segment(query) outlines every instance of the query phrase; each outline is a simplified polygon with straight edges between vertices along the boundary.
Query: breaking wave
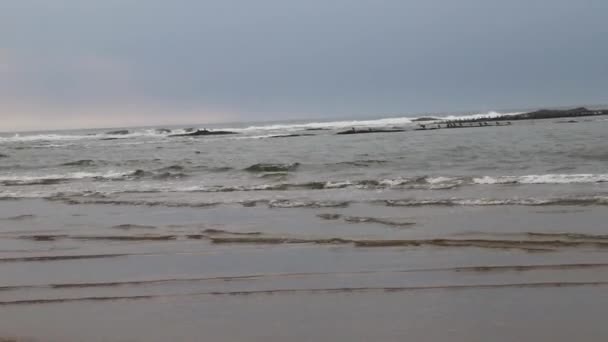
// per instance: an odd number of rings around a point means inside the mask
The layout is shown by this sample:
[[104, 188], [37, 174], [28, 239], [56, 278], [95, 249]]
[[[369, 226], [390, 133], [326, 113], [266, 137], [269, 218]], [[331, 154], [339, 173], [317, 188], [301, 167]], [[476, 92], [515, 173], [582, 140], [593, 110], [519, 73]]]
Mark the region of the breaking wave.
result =
[[[505, 176], [461, 177], [429, 176], [402, 177], [376, 180], [372, 179], [360, 180], [348, 180], [316, 181], [304, 183], [283, 183], [265, 184], [250, 186], [235, 186], [204, 188], [198, 188], [197, 191], [248, 191], [271, 190], [297, 190], [308, 189], [315, 190], [353, 188], [373, 190], [382, 189], [417, 189], [444, 190], [466, 185], [520, 184], [566, 184], [599, 183], [608, 182], [608, 174], [548, 174], [544, 175]], [[261, 168], [259, 172], [272, 170], [276, 172], [287, 171], [295, 168], [297, 164], [277, 166], [271, 166], [267, 169]]]
[[[71, 205], [95, 205], [93, 204], [104, 205], [131, 206], [165, 207], [179, 208], [183, 207], [196, 208], [204, 208], [217, 206], [221, 203], [213, 202], [179, 202], [165, 201], [143, 200], [126, 200], [106, 198], [96, 198], [61, 196], [53, 196], [45, 198], [48, 200], [60, 202]], [[229, 203], [222, 203], [224, 204], [231, 204]]]
[[492, 177], [488, 176], [477, 178], [473, 178], [473, 183], [476, 184], [569, 184], [592, 183], [608, 182], [608, 174], [546, 174], [542, 175], [509, 176]]
[[246, 132], [267, 131], [292, 131], [311, 130], [334, 129], [340, 129], [354, 127], [383, 127], [395, 125], [404, 125], [411, 124], [413, 118], [405, 117], [398, 117], [396, 118], [389, 118], [370, 120], [358, 120], [340, 121], [318, 122], [291, 124], [277, 124], [267, 125], [251, 126], [244, 128], [226, 128], [227, 130], [246, 133]]
[[438, 117], [438, 119], [445, 120], [465, 120], [488, 119], [494, 119], [499, 117], [512, 116], [525, 113], [523, 112], [502, 113], [491, 111], [487, 113], [472, 114], [458, 115], [451, 115], [442, 117]]
[[88, 179], [98, 181], [109, 181], [132, 180], [136, 180], [145, 177], [157, 180], [178, 179], [186, 177], [188, 175], [181, 173], [171, 173], [167, 172], [156, 174], [140, 170], [129, 172], [113, 172], [99, 173], [79, 172], [57, 175], [33, 176], [18, 176], [0, 177], [0, 184], [6, 186], [18, 186], [41, 185], [49, 185], [65, 183], [78, 180]]
[[[170, 191], [179, 192], [225, 192], [248, 191], [278, 191], [301, 190], [326, 190], [352, 188], [363, 190], [372, 190], [408, 188], [409, 189], [446, 189], [456, 186], [462, 182], [457, 180], [447, 179], [443, 182], [436, 178], [416, 177], [411, 178], [390, 179], [382, 180], [363, 180], [351, 181], [347, 180], [327, 181], [317, 181], [301, 183], [277, 183], [263, 184], [226, 186], [222, 185], [206, 186], [193, 186], [176, 188]], [[284, 172], [262, 173], [261, 178], [285, 177], [286, 173]]]
[[[168, 136], [171, 134], [177, 134], [186, 132], [182, 129], [174, 130], [138, 129], [140, 130], [107, 132], [86, 134], [15, 134], [12, 136], [0, 136], [0, 143], [23, 142], [50, 141], [66, 141], [89, 140], [113, 140], [134, 138], [147, 137], [155, 138], [153, 137], [163, 138]], [[47, 147], [61, 147], [60, 146], [47, 145]]]
[[6, 136], [0, 137], [0, 143], [7, 142], [21, 142], [44, 141], [68, 141], [73, 140], [92, 139], [96, 138], [95, 136], [79, 135], [72, 135], [50, 134], [40, 134], [26, 135], [16, 134], [9, 137]]
[[[281, 182], [292, 171], [296, 171], [300, 166], [299, 162], [291, 164], [253, 164], [242, 171], [258, 174], [260, 179], [268, 179], [272, 182], [263, 184], [225, 185], [194, 185], [164, 184], [160, 186], [149, 185], [141, 191], [180, 192], [218, 192], [263, 191], [316, 190], [355, 189], [362, 190], [382, 190], [386, 189], [403, 190], [448, 190], [464, 186], [509, 185], [530, 184], [592, 184], [608, 182], [608, 174], [555, 174], [512, 176], [486, 176], [474, 177], [458, 176], [454, 177], [438, 176], [419, 176], [382, 179], [336, 180], [325, 180], [297, 183]], [[99, 181], [128, 181], [148, 179], [157, 181], [183, 179], [189, 177], [185, 167], [180, 165], [172, 165], [149, 171], [140, 169], [125, 171], [87, 172], [70, 172], [62, 174], [34, 175], [16, 175], [0, 176], [0, 185], [10, 186], [27, 185], [47, 185], [64, 183], [77, 180], [88, 179]], [[88, 160], [81, 160], [69, 164], [84, 167], [96, 162]], [[211, 172], [226, 172], [233, 169], [227, 168], [203, 168]]]
[[380, 201], [389, 206], [402, 206], [406, 207], [429, 206], [499, 206], [503, 205], [524, 206], [554, 206], [558, 205], [571, 206], [606, 205], [608, 205], [608, 196], [590, 196], [586, 197], [575, 197], [553, 198], [521, 198], [499, 199], [484, 198], [478, 199], [461, 199], [457, 198], [445, 199], [412, 199], [390, 200]]
[[[172, 207], [184, 207], [199, 208], [214, 207], [220, 205], [251, 207], [265, 206], [269, 208], [345, 208], [356, 203], [363, 203], [393, 207], [474, 207], [497, 206], [528, 206], [532, 207], [569, 206], [608, 206], [608, 196], [576, 196], [554, 197], [504, 198], [425, 198], [385, 199], [380, 198], [365, 200], [316, 200], [307, 198], [287, 199], [261, 199], [249, 200], [227, 199], [220, 201], [200, 201], [201, 198], [184, 200], [161, 200], [153, 198], [147, 199], [142, 198], [130, 199], [95, 193], [91, 194], [63, 193], [43, 197], [47, 200], [61, 202], [72, 205], [91, 204], [129, 206]], [[354, 223], [361, 222], [372, 222], [386, 224], [391, 220], [386, 222], [366, 217], [353, 216], [343, 218], [348, 222]], [[320, 218], [330, 220], [341, 219], [341, 214], [321, 214]], [[403, 227], [411, 224], [409, 222], [402, 222]], [[393, 221], [391, 225], [399, 225]]]
[[[372, 179], [356, 180], [345, 180], [317, 181], [302, 183], [279, 183], [237, 186], [191, 187], [185, 191], [217, 192], [277, 190], [318, 190], [352, 188], [367, 190], [390, 189], [414, 189], [445, 190], [461, 186], [470, 185], [521, 184], [566, 184], [599, 183], [608, 182], [608, 174], [549, 174], [545, 175], [504, 176], [462, 177], [426, 176], [402, 177], [376, 180]], [[277, 175], [284, 176], [286, 171], [293, 171], [299, 164], [257, 164], [245, 170], [260, 172], [272, 172], [264, 175]]]
[[36, 176], [0, 176], [0, 184], [7, 186], [28, 185], [43, 185], [56, 184], [76, 180], [85, 179], [114, 180], [123, 178], [134, 174], [138, 171], [124, 172], [109, 171], [104, 173], [79, 172], [75, 172], [63, 174], [56, 174]]

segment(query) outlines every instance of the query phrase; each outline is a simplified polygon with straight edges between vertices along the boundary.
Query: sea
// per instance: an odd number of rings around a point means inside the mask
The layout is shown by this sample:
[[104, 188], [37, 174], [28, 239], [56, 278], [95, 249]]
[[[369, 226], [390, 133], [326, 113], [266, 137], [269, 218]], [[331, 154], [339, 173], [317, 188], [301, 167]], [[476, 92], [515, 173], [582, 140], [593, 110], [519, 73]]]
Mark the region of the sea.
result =
[[[605, 117], [495, 122], [491, 119], [516, 113], [488, 113], [445, 117], [423, 122], [409, 116], [358, 120], [247, 123], [204, 126], [125, 128], [0, 134], [0, 340], [31, 341], [456, 341], [606, 341], [608, 330], [603, 321], [608, 303], [608, 121]], [[487, 125], [447, 128], [442, 120], [487, 118]], [[223, 130], [236, 134], [209, 136], [176, 136], [195, 129]], [[353, 129], [360, 131], [381, 129], [397, 131], [343, 135], [335, 133]], [[421, 125], [441, 128], [420, 130]]]

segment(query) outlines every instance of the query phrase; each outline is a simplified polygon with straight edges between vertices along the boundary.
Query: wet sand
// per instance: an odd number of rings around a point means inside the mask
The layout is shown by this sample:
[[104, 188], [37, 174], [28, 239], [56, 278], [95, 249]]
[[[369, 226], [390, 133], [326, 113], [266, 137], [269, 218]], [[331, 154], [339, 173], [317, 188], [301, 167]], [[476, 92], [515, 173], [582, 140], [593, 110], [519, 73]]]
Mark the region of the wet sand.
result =
[[558, 204], [481, 206], [464, 204], [456, 205], [393, 206], [379, 201], [360, 201], [341, 206], [288, 207], [225, 205], [198, 208], [136, 205], [80, 204], [40, 200], [3, 201], [0, 212], [0, 336], [19, 341], [305, 341], [316, 340], [351, 341], [449, 340], [454, 341], [569, 341], [583, 337], [585, 341], [605, 341], [608, 330], [602, 322], [608, 299], [603, 295], [608, 289], [608, 236], [603, 228], [608, 215], [605, 205]]

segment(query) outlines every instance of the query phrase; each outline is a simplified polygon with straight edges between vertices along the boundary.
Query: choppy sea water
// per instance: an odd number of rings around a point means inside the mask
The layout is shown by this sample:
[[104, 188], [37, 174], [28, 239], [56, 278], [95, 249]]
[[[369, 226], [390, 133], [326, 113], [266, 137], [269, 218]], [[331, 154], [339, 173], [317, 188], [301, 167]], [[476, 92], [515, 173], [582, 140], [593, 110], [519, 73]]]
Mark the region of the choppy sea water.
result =
[[[88, 340], [199, 341], [198, 327], [205, 326], [211, 339], [246, 340], [357, 340], [357, 336], [389, 341], [409, 335], [419, 341], [449, 338], [456, 341], [514, 340], [527, 338], [568, 340], [568, 329], [549, 325], [551, 320], [593, 332], [586, 340], [605, 341], [608, 331], [594, 318], [578, 321], [573, 313], [598, 303], [594, 294], [608, 289], [608, 234], [605, 223], [608, 218], [608, 121], [601, 116], [586, 119], [518, 121], [508, 125], [418, 131], [416, 123], [407, 118], [309, 123], [280, 123], [215, 127], [239, 133], [225, 136], [171, 137], [185, 132], [184, 127], [129, 129], [118, 134], [103, 130], [1, 134], [0, 145], [0, 336], [30, 337], [42, 341]], [[394, 133], [335, 135], [349, 128], [404, 128]], [[331, 315], [341, 330], [331, 330], [318, 315]], [[538, 304], [555, 310], [531, 316]], [[229, 324], [245, 327], [250, 335], [226, 328]], [[419, 327], [440, 321], [432, 333]], [[69, 313], [63, 318], [52, 315], [57, 308]], [[124, 313], [120, 320], [110, 314], [118, 310]], [[161, 317], [141, 314], [161, 310]], [[302, 330], [301, 323], [310, 324], [312, 330]], [[209, 305], [218, 316], [205, 311]]]

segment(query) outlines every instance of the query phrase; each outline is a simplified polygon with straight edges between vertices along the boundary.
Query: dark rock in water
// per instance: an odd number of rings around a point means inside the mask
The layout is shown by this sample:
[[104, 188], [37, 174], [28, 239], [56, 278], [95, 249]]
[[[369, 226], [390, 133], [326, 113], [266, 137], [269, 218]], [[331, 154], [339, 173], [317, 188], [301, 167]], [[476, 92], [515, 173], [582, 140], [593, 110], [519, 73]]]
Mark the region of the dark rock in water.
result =
[[169, 129], [163, 128], [159, 128], [154, 131], [157, 133], [171, 133], [171, 130]]
[[210, 235], [238, 235], [255, 236], [262, 235], [262, 233], [260, 232], [242, 232], [228, 231], [219, 229], [215, 229], [211, 228], [210, 229], [206, 229], [202, 231], [203, 234]]
[[183, 166], [179, 165], [175, 164], [177, 165], [173, 165], [161, 168], [156, 171], [158, 171], [162, 172], [173, 171], [183, 171], [185, 168]]
[[1, 154], [0, 152], [0, 158], [8, 158], [9, 156], [5, 154]]
[[323, 214], [318, 214], [317, 217], [318, 217], [325, 220], [337, 220], [337, 219], [341, 218], [341, 216], [340, 214], [326, 213], [321, 213]]
[[304, 130], [308, 131], [322, 131], [331, 130], [328, 128], [308, 128]]
[[410, 120], [413, 122], [417, 122], [434, 121], [439, 119], [432, 117], [421, 117], [419, 118], [414, 119]]
[[108, 141], [109, 140], [118, 140], [118, 138], [101, 138], [100, 140]]
[[275, 164], [259, 163], [250, 166], [243, 170], [250, 172], [282, 172], [295, 171], [300, 165], [299, 163], [285, 164]]
[[24, 215], [13, 216], [11, 217], [0, 219], [3, 220], [19, 221], [23, 220], [36, 218], [35, 217], [37, 216], [30, 214], [26, 214]]
[[201, 154], [201, 151], [195, 151], [195, 154]]
[[214, 172], [224, 172], [232, 170], [232, 167], [229, 167], [223, 166], [221, 167], [214, 167], [209, 169], [209, 171]]
[[[65, 238], [68, 236], [66, 235], [27, 235], [25, 236], [20, 236], [19, 238], [28, 240], [37, 241], [42, 241], [46, 242], [51, 241], [55, 241], [59, 239]], [[0, 342], [2, 342], [5, 340], [0, 339]], [[19, 340], [14, 340], [17, 341]]]
[[114, 131], [106, 132], [107, 135], [125, 135], [130, 133], [130, 131], [128, 130], [118, 130]]
[[253, 200], [255, 201], [245, 201], [241, 202], [241, 205], [244, 207], [253, 207], [257, 206], [258, 202], [258, 201]]
[[220, 135], [227, 135], [236, 134], [238, 133], [227, 131], [217, 131], [201, 130], [197, 130], [195, 131], [190, 133], [180, 134], [174, 134], [169, 136], [172, 137], [186, 137], [199, 136]]
[[143, 177], [149, 174], [149, 173], [143, 170], [139, 169], [130, 174], [130, 176], [135, 177]]
[[281, 138], [296, 137], [311, 136], [315, 136], [315, 134], [288, 134], [286, 135], [278, 135], [268, 137], [270, 138]]
[[354, 129], [353, 127], [353, 129], [336, 133], [338, 135], [362, 134], [375, 133], [388, 133], [403, 132], [406, 130], [400, 129], [376, 129], [372, 128], [366, 129]]
[[84, 160], [80, 160], [72, 162], [68, 162], [61, 165], [63, 166], [94, 166], [95, 164], [94, 160], [86, 159]]
[[196, 129], [191, 127], [187, 128], [184, 128], [184, 131], [188, 133], [196, 131]]
[[130, 229], [154, 229], [157, 227], [148, 225], [127, 224], [120, 224], [122, 225], [117, 225], [112, 227], [112, 228], [117, 229], [129, 230]]

